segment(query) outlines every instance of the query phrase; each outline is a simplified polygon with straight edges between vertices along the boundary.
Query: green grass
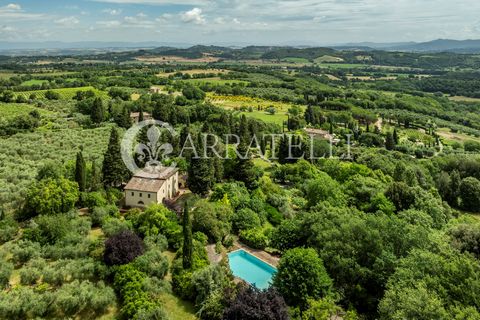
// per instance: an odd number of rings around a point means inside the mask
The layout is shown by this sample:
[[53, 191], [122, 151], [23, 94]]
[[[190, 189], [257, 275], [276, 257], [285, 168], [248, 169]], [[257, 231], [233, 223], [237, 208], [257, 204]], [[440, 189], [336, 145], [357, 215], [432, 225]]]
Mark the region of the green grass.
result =
[[[54, 92], [59, 93], [61, 100], [71, 100], [75, 95], [77, 91], [88, 91], [90, 90], [94, 91], [96, 95], [103, 99], [108, 99], [108, 92], [102, 91], [90, 86], [86, 87], [69, 88], [51, 89], [50, 91]], [[16, 93], [17, 96], [23, 95], [28, 100], [31, 94], [35, 94], [37, 99], [45, 99], [45, 94], [48, 90], [34, 90], [32, 91], [25, 91]]]
[[0, 71], [0, 79], [8, 79], [16, 75], [18, 75], [10, 72], [4, 71]]
[[25, 81], [20, 85], [24, 86], [41, 85], [44, 83], [48, 83], [50, 81], [46, 80], [32, 79], [31, 80]]
[[310, 63], [310, 61], [309, 60], [305, 58], [292, 57], [288, 57], [283, 59], [282, 60], [282, 61], [292, 63], [296, 63], [303, 64]]
[[249, 82], [242, 80], [226, 80], [216, 77], [214, 78], [208, 78], [196, 79], [182, 80], [188, 82], [197, 84], [206, 83], [211, 83], [215, 84], [224, 85], [229, 84], [227, 85], [236, 84], [246, 84]]
[[21, 115], [25, 115], [34, 110], [35, 110], [39, 111], [41, 115], [49, 115], [53, 114], [52, 112], [42, 109], [26, 104], [12, 104], [0, 103], [0, 118], [11, 119]]
[[287, 114], [282, 112], [278, 112], [272, 115], [272, 114], [267, 113], [264, 111], [258, 111], [256, 110], [252, 112], [238, 112], [238, 114], [240, 114], [257, 119], [261, 120], [267, 123], [273, 123], [281, 126], [284, 122], [288, 120], [288, 118]]
[[361, 68], [368, 67], [368, 65], [362, 64], [358, 64], [340, 63], [319, 63], [318, 65], [319, 67], [337, 69], [348, 69]]
[[160, 303], [164, 308], [168, 316], [168, 319], [173, 320], [194, 320], [198, 318], [195, 315], [195, 311], [193, 303], [186, 301], [180, 299], [172, 294], [167, 293], [163, 294], [159, 297]]

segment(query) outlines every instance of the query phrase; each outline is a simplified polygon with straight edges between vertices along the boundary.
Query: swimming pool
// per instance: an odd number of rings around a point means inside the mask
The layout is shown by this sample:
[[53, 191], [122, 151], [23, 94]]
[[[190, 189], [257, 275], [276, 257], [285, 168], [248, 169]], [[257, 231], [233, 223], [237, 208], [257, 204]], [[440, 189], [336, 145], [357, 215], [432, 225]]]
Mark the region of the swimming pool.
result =
[[276, 273], [276, 269], [263, 261], [243, 250], [238, 250], [228, 254], [230, 267], [234, 275], [235, 276], [244, 280], [260, 289], [266, 289], [269, 287], [272, 280], [272, 276]]

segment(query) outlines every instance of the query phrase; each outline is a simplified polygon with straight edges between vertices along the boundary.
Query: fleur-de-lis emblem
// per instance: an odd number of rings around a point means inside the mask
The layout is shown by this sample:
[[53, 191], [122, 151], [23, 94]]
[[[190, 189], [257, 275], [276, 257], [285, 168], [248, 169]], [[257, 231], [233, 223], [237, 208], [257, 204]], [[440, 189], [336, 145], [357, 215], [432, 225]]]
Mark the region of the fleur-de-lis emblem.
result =
[[162, 160], [168, 159], [168, 155], [173, 152], [173, 146], [169, 143], [161, 143], [160, 139], [161, 137], [161, 133], [159, 129], [155, 126], [151, 126], [147, 131], [147, 136], [148, 140], [147, 144], [140, 143], [136, 146], [135, 151], [139, 156], [138, 159], [141, 161], [145, 161], [145, 169], [149, 171], [159, 171], [162, 167]]

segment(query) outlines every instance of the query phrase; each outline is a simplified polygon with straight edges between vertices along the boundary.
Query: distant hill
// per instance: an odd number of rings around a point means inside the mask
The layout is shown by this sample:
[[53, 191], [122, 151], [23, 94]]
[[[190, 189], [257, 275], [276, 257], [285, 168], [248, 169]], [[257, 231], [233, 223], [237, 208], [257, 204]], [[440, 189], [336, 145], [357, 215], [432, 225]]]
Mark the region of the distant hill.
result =
[[419, 52], [448, 52], [465, 53], [469, 53], [480, 52], [480, 40], [457, 40], [440, 39], [427, 42], [404, 45], [390, 47], [388, 50], [410, 51]]
[[439, 39], [431, 41], [416, 43], [417, 42], [395, 43], [375, 43], [371, 42], [351, 43], [339, 46], [334, 46], [330, 47], [340, 50], [360, 50], [369, 51], [374, 50], [395, 51], [418, 52], [441, 52], [464, 53], [480, 53], [480, 40], [461, 40]]
[[336, 53], [335, 49], [329, 48], [306, 48], [302, 49], [294, 48], [290, 48], [286, 47], [288, 48], [284, 48], [273, 50], [262, 55], [262, 59], [283, 59], [293, 57], [298, 58], [302, 58], [307, 59], [311, 61], [319, 57], [328, 55], [332, 55]]

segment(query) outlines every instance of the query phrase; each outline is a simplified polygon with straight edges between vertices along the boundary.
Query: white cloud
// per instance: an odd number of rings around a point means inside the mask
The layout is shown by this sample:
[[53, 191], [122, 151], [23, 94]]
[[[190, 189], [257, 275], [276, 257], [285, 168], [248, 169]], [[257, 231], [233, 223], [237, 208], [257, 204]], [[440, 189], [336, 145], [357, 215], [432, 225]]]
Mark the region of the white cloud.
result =
[[109, 9], [104, 9], [102, 12], [106, 13], [110, 15], [118, 15], [122, 13], [122, 10], [120, 9], [111, 9], [107, 8]]
[[210, 3], [212, 1], [208, 0], [91, 0], [91, 1], [108, 3], [127, 4], [135, 4], [156, 5], [205, 5]]
[[163, 23], [169, 22], [173, 17], [173, 15], [171, 14], [170, 14], [167, 13], [163, 14], [159, 17], [155, 19], [156, 22]]
[[8, 10], [16, 11], [21, 10], [21, 6], [18, 4], [11, 3], [7, 5], [4, 8]]
[[121, 26], [121, 22], [117, 20], [109, 20], [107, 21], [97, 21], [97, 24], [104, 27], [108, 28], [112, 28]]
[[198, 8], [193, 8], [192, 10], [182, 13], [181, 16], [182, 21], [186, 22], [187, 23], [193, 23], [199, 25], [205, 24], [206, 22], [205, 18], [202, 14], [202, 9]]
[[70, 17], [66, 17], [55, 20], [54, 23], [65, 27], [72, 27], [76, 25], [80, 22], [77, 18], [73, 16], [68, 16]]

